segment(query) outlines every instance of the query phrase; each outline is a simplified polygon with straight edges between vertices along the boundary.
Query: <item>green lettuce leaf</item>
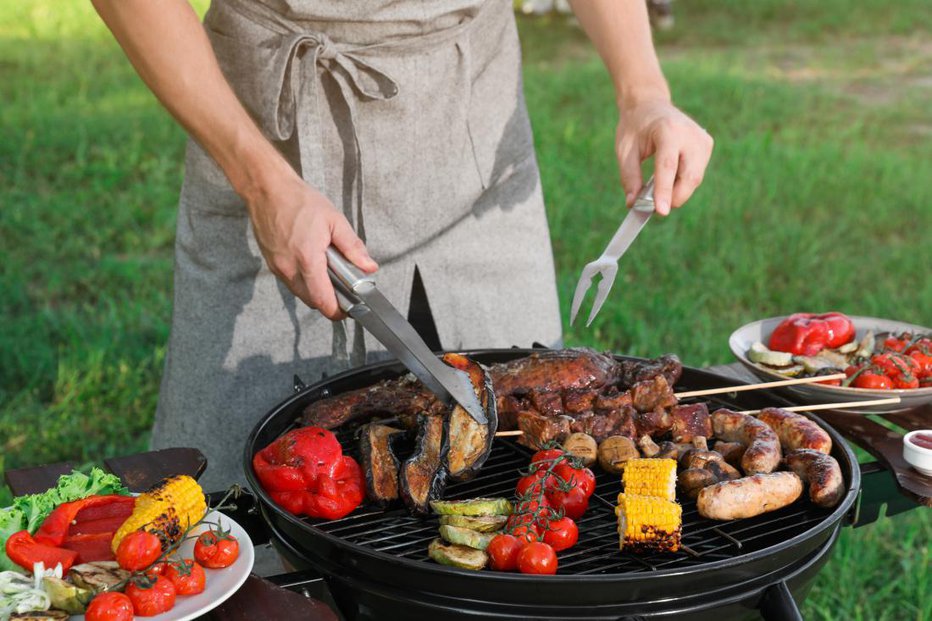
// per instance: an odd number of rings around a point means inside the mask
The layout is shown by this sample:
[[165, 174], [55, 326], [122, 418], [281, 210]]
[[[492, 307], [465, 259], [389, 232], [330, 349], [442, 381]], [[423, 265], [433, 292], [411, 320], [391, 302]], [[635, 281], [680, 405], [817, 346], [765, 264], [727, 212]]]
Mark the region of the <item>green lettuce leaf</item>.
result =
[[23, 530], [26, 526], [26, 522], [25, 517], [20, 510], [13, 508], [0, 509], [0, 571], [6, 571], [10, 570], [22, 572], [24, 570], [11, 561], [7, 556], [5, 552], [5, 543], [8, 537], [17, 532]]

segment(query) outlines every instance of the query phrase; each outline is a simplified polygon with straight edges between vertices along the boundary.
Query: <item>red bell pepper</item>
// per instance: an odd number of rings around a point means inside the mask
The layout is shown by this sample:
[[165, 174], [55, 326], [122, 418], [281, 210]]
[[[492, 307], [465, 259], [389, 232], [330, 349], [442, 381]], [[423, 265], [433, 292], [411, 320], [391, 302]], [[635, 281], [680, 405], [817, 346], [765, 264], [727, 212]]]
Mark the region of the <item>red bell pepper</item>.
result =
[[770, 337], [769, 348], [775, 351], [788, 352], [797, 355], [813, 356], [826, 347], [832, 348], [841, 346], [853, 339], [855, 335], [854, 325], [848, 317], [840, 313], [831, 312], [823, 314], [801, 313], [793, 314], [778, 325]]
[[[106, 527], [117, 522], [110, 532], [114, 532], [132, 512], [135, 504], [135, 498], [131, 496], [117, 495], [97, 495], [59, 505], [47, 516], [34, 536], [36, 542], [53, 546], [61, 546], [70, 534], [78, 534], [92, 532], [102, 532], [100, 525], [91, 525], [91, 522], [106, 521]], [[86, 522], [90, 528], [83, 530], [79, 527]]]
[[304, 427], [287, 433], [257, 453], [253, 459], [253, 467], [263, 487], [276, 503], [292, 513], [327, 519], [337, 519], [346, 515], [356, 508], [364, 499], [364, 476], [358, 463], [350, 457], [342, 455], [342, 448], [333, 433], [320, 427]]
[[35, 563], [42, 562], [46, 568], [52, 568], [61, 563], [63, 573], [67, 573], [78, 556], [77, 552], [43, 544], [35, 541], [28, 531], [24, 530], [15, 533], [8, 538], [5, 545], [6, 554], [14, 563], [31, 572]]

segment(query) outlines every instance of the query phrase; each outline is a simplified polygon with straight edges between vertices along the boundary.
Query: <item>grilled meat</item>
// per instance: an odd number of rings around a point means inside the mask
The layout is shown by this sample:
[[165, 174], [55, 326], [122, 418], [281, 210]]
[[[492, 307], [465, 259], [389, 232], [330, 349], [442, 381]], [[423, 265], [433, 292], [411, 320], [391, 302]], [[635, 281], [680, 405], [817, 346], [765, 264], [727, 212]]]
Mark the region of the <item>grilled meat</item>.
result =
[[405, 433], [403, 430], [379, 423], [370, 423], [359, 429], [359, 451], [362, 467], [365, 473], [368, 499], [381, 506], [399, 498], [400, 487], [399, 480], [399, 462], [392, 448], [393, 441]]
[[831, 437], [816, 422], [802, 415], [777, 408], [766, 408], [757, 415], [758, 420], [763, 421], [776, 432], [783, 448], [787, 451], [798, 449], [811, 449], [828, 455], [831, 451], [832, 444]]
[[731, 481], [720, 482], [704, 488], [699, 492], [697, 503], [699, 514], [710, 519], [727, 520], [751, 517], [782, 508], [792, 503], [801, 495], [803, 487], [801, 479], [793, 472], [774, 472], [757, 474]]
[[497, 409], [490, 377], [486, 371], [477, 363], [457, 354], [445, 354], [444, 361], [459, 370], [467, 372], [488, 420], [488, 424], [480, 424], [473, 419], [464, 408], [456, 405], [446, 418], [445, 448], [445, 461], [447, 473], [451, 479], [458, 481], [468, 480], [475, 476], [490, 454], [498, 424]]
[[694, 437], [702, 436], [707, 438], [712, 436], [712, 424], [707, 405], [702, 403], [676, 405], [671, 409], [670, 414], [672, 421], [671, 433], [673, 442], [677, 443], [686, 442], [691, 442]]
[[412, 375], [406, 375], [398, 379], [381, 381], [371, 386], [346, 392], [335, 396], [313, 402], [306, 407], [302, 416], [302, 424], [310, 426], [317, 426], [327, 429], [332, 429], [351, 422], [361, 422], [376, 416], [383, 418], [421, 413], [440, 414], [446, 409], [443, 403], [439, 400]]
[[517, 413], [517, 427], [524, 433], [519, 437], [518, 442], [531, 448], [537, 449], [551, 441], [562, 443], [571, 432], [571, 426], [573, 419], [567, 416], [546, 416], [531, 410], [527, 410]]
[[639, 382], [647, 380], [659, 375], [663, 376], [671, 387], [675, 385], [682, 373], [682, 364], [677, 356], [673, 354], [665, 354], [656, 359], [644, 362], [625, 360], [619, 362], [617, 372], [619, 384], [624, 387], [629, 387]]
[[672, 388], [663, 375], [657, 375], [651, 378], [636, 383], [630, 389], [632, 404], [637, 411], [644, 413], [675, 406], [677, 401]]
[[443, 437], [444, 423], [443, 417], [429, 414], [421, 414], [417, 416], [418, 426], [418, 433], [415, 452], [401, 467], [400, 481], [402, 498], [411, 513], [422, 515], [428, 513], [430, 501], [439, 498], [445, 486], [447, 475], [444, 464], [445, 456]]
[[748, 445], [740, 464], [747, 475], [772, 472], [780, 462], [782, 454], [779, 439], [775, 432], [767, 425], [752, 416], [724, 409], [720, 409], [712, 414], [713, 431], [717, 438], [727, 441], [736, 441]]
[[836, 506], [844, 494], [844, 481], [839, 464], [833, 457], [812, 449], [800, 449], [788, 453], [785, 458], [786, 465], [804, 481], [808, 483], [810, 498], [814, 504], [821, 507], [830, 508]]

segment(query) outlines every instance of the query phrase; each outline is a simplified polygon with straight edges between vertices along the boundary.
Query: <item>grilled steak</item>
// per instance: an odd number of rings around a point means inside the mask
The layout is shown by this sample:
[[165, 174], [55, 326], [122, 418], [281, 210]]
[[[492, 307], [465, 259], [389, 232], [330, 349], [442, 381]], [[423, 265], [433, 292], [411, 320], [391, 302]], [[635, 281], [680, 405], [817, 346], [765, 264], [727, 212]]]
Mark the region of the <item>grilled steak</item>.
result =
[[678, 405], [672, 408], [670, 414], [672, 421], [672, 433], [673, 443], [691, 442], [694, 437], [702, 436], [708, 438], [712, 436], [712, 424], [707, 405], [703, 402], [685, 405]]
[[350, 422], [361, 422], [376, 416], [386, 418], [424, 412], [438, 414], [442, 413], [445, 408], [441, 402], [412, 375], [406, 375], [401, 378], [393, 380], [385, 380], [368, 387], [347, 392], [309, 404], [303, 412], [302, 423], [306, 425], [332, 429]]

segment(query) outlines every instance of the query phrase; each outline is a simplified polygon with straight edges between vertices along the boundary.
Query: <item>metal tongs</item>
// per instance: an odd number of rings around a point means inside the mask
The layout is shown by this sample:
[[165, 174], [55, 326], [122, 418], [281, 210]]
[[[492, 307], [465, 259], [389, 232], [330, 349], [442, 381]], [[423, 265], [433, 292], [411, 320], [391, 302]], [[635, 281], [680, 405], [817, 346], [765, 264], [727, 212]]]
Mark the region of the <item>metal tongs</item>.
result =
[[654, 179], [652, 175], [639, 192], [632, 207], [600, 257], [586, 265], [583, 269], [574, 294], [571, 311], [570, 323], [573, 323], [596, 274], [602, 275], [598, 285], [596, 298], [586, 324], [587, 328], [592, 323], [605, 301], [611, 289], [617, 274], [618, 260], [627, 250], [654, 212]]
[[382, 294], [378, 289], [373, 275], [364, 274], [348, 261], [338, 250], [331, 246], [327, 249], [328, 271], [341, 308], [374, 336], [431, 391], [449, 406], [455, 401], [479, 424], [486, 425], [488, 421], [468, 375], [443, 363], [435, 356], [410, 324]]

